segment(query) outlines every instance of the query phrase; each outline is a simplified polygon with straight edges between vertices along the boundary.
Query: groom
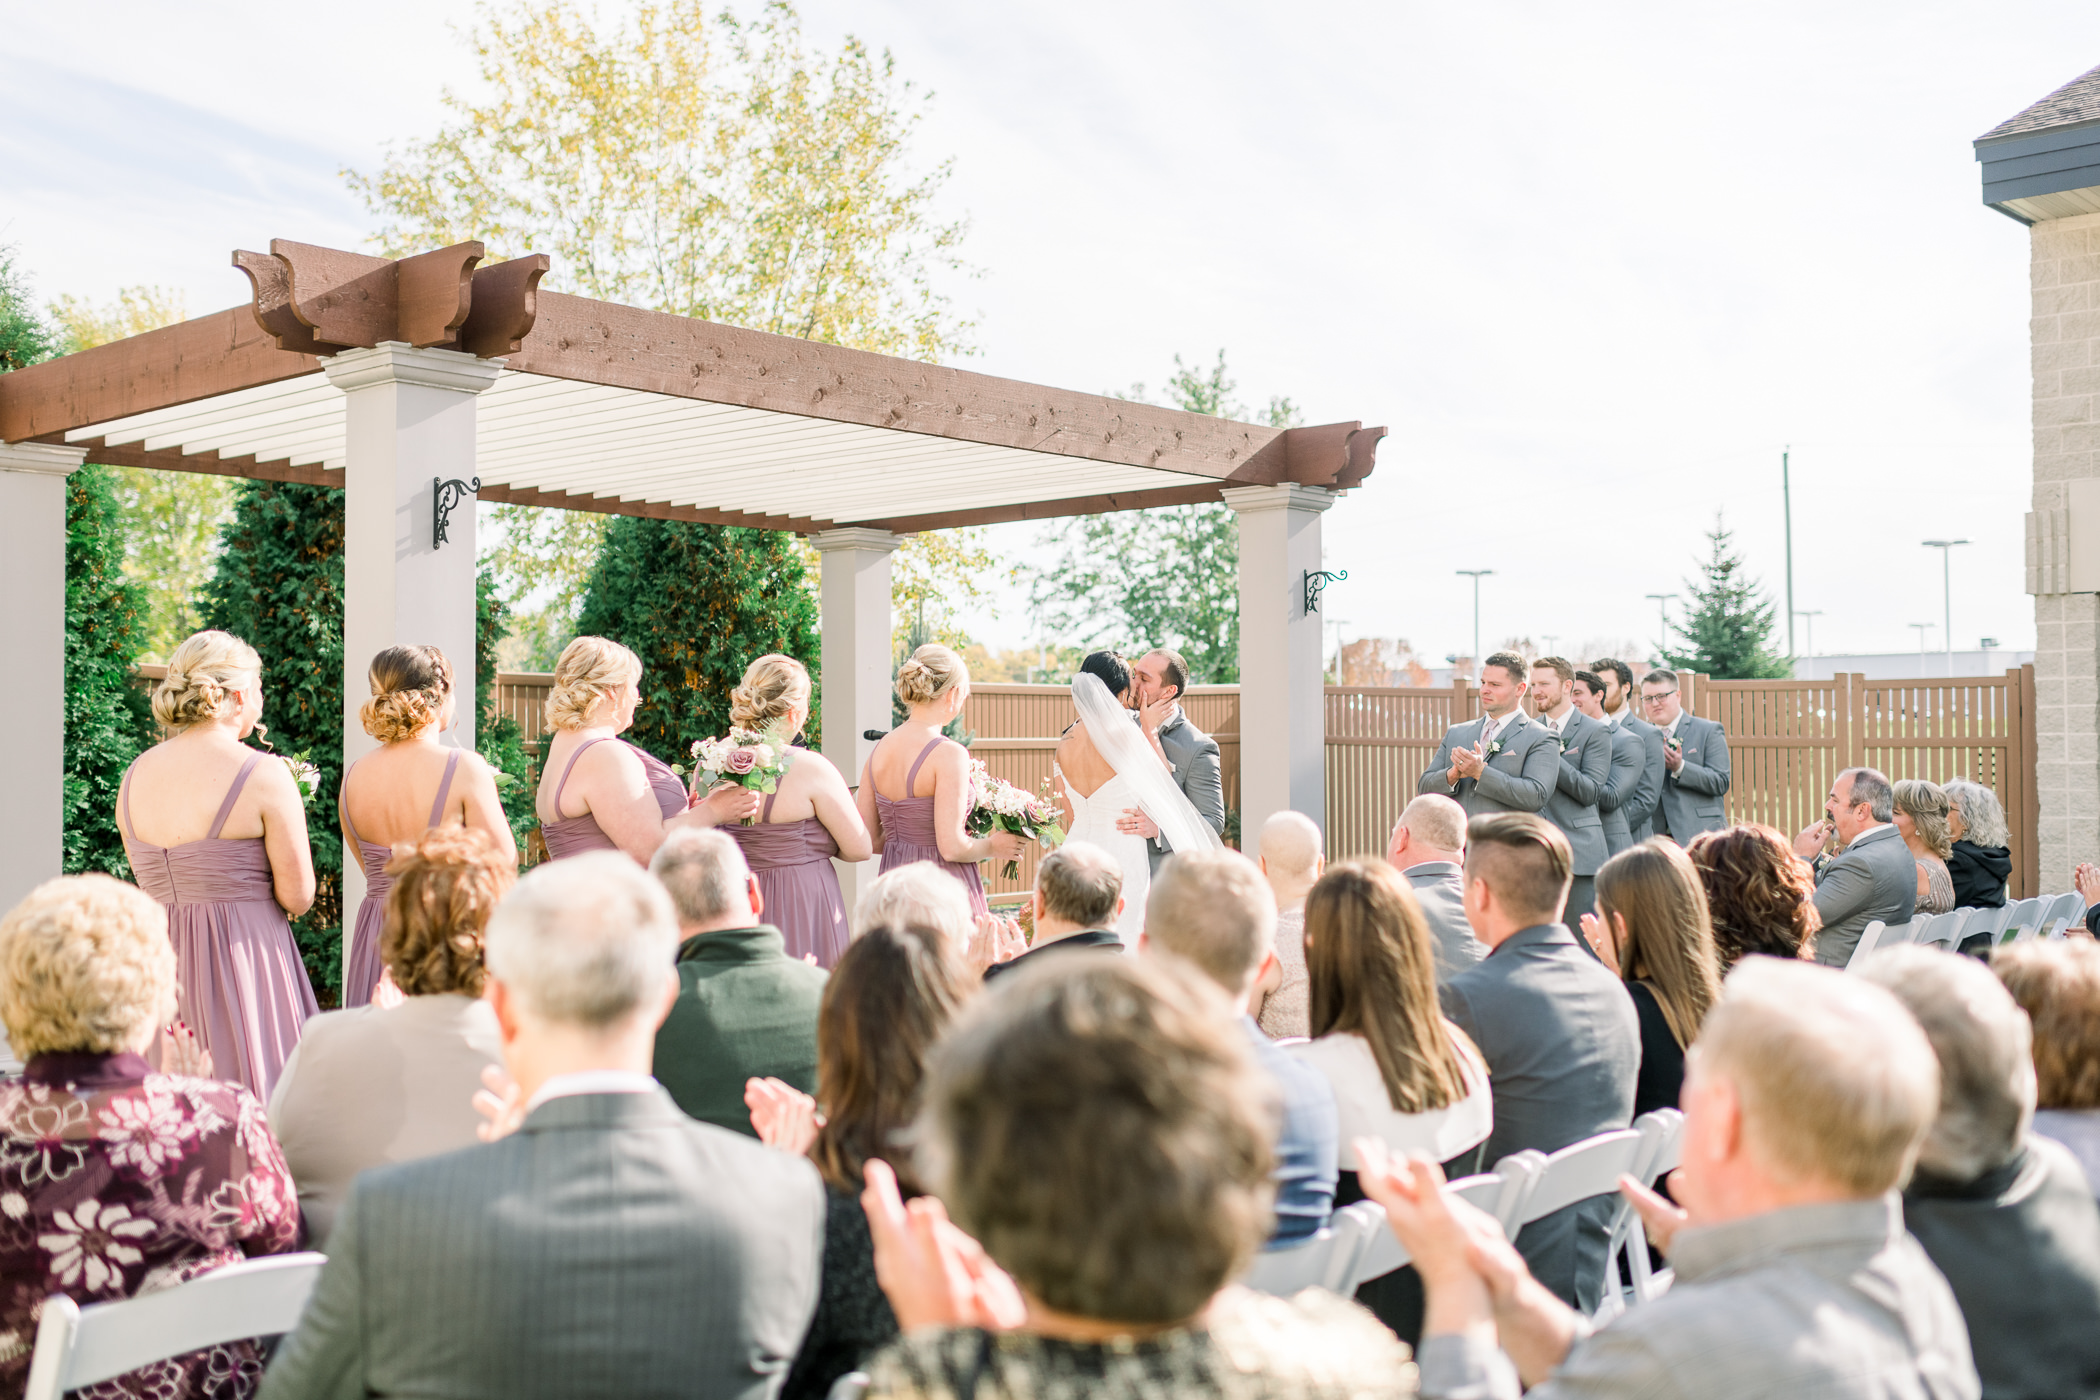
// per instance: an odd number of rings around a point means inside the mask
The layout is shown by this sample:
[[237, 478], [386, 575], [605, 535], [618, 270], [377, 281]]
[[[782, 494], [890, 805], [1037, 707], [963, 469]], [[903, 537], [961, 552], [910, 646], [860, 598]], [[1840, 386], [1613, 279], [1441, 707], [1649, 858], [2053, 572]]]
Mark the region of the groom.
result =
[[[1147, 737], [1157, 743], [1173, 768], [1174, 781], [1204, 821], [1222, 835], [1225, 822], [1219, 745], [1189, 723], [1178, 701], [1189, 681], [1187, 664], [1177, 652], [1155, 648], [1133, 666], [1134, 688], [1140, 724]], [[1160, 835], [1158, 826], [1139, 809], [1130, 808], [1118, 819], [1117, 830], [1146, 837], [1150, 868], [1155, 874], [1170, 850]]]

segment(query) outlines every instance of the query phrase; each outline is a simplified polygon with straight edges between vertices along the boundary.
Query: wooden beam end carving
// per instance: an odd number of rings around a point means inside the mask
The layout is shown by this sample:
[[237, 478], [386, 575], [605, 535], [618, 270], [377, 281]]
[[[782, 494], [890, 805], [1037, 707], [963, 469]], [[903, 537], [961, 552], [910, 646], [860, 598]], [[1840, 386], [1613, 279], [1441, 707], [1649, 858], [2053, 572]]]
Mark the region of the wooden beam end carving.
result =
[[503, 357], [517, 352], [535, 324], [538, 311], [538, 284], [551, 267], [551, 260], [544, 254], [531, 254], [475, 270], [471, 280], [472, 309], [459, 330], [459, 348], [483, 358]]

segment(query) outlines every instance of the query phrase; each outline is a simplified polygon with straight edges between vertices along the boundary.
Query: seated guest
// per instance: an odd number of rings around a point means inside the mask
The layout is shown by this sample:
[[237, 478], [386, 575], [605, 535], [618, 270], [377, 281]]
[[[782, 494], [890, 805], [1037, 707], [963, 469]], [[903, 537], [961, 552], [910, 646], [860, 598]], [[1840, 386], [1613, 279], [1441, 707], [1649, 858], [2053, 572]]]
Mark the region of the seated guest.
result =
[[1080, 949], [1102, 949], [1113, 952], [1125, 951], [1115, 927], [1124, 909], [1122, 870], [1118, 862], [1098, 846], [1076, 840], [1047, 853], [1037, 866], [1032, 897], [1034, 940], [1026, 954], [985, 968], [982, 975], [987, 982], [1014, 969]]
[[1283, 1103], [1279, 1132], [1274, 1145], [1275, 1227], [1269, 1246], [1278, 1247], [1308, 1238], [1324, 1226], [1331, 1212], [1337, 1177], [1337, 1112], [1333, 1093], [1321, 1073], [1295, 1059], [1263, 1035], [1249, 1013], [1259, 984], [1273, 959], [1274, 901], [1254, 864], [1235, 851], [1224, 849], [1173, 854], [1154, 873], [1139, 948], [1148, 954], [1172, 956], [1192, 965], [1225, 991], [1228, 1008], [1238, 1016], [1257, 1063], [1274, 1082]]
[[[41, 1305], [49, 1294], [62, 1293], [84, 1306], [163, 1288], [251, 1256], [287, 1252], [299, 1246], [300, 1226], [295, 1189], [259, 1103], [241, 1086], [192, 1076], [188, 1048], [163, 1048], [164, 1074], [144, 1059], [176, 1012], [176, 967], [165, 908], [138, 889], [102, 874], [57, 878], [38, 886], [0, 921], [0, 1016], [14, 1052], [27, 1060], [20, 1077], [0, 1082], [0, 1277], [0, 1394], [21, 1395], [28, 1380]], [[153, 1364], [96, 1389], [98, 1393], [242, 1396], [252, 1394], [263, 1362], [255, 1344], [239, 1340]]]
[[1878, 920], [1890, 927], [1909, 923], [1913, 916], [1918, 874], [1913, 856], [1892, 824], [1893, 792], [1887, 777], [1872, 768], [1846, 769], [1836, 777], [1826, 803], [1826, 818], [1803, 831], [1794, 843], [1795, 853], [1813, 862], [1834, 836], [1844, 849], [1817, 870], [1814, 900], [1822, 921], [1815, 943], [1815, 960], [1827, 966], [1845, 967], [1868, 923]]
[[385, 870], [391, 880], [376, 952], [404, 999], [390, 1007], [371, 1005], [321, 1014], [310, 1021], [271, 1098], [270, 1119], [298, 1188], [310, 1247], [322, 1248], [353, 1178], [370, 1167], [439, 1154], [475, 1144], [480, 1120], [472, 1105], [485, 1069], [501, 1062], [500, 1038], [493, 1013], [484, 999], [483, 941], [488, 919], [516, 881], [515, 854], [475, 828], [453, 827], [429, 829], [416, 841], [399, 845]]
[[1991, 954], [1991, 966], [2032, 1022], [2037, 1105], [2032, 1131], [2065, 1145], [2079, 1159], [2090, 1187], [2100, 1196], [2100, 948], [2085, 940], [2035, 941], [2002, 947]]
[[1268, 1227], [1270, 1095], [1239, 1033], [1208, 1005], [1218, 994], [1171, 959], [1062, 958], [1008, 979], [974, 1006], [933, 1052], [915, 1155], [931, 1197], [904, 1204], [886, 1164], [870, 1161], [864, 1197], [881, 1278], [904, 1335], [870, 1363], [869, 1400], [1086, 1398], [1093, 1400], [1311, 1400], [1315, 1396], [1386, 1400], [1413, 1392], [1406, 1350], [1362, 1311], [1316, 1288], [1287, 1301], [1227, 1286], [1248, 1265]]
[[928, 862], [912, 862], [879, 874], [860, 894], [853, 917], [855, 933], [876, 926], [907, 926], [936, 930], [951, 942], [955, 954], [975, 979], [988, 967], [1027, 951], [1015, 922], [992, 915], [977, 916], [961, 883]]
[[1807, 861], [1796, 855], [1780, 832], [1761, 825], [1745, 824], [1696, 836], [1686, 849], [1702, 880], [1722, 976], [1746, 955], [1755, 954], [1791, 959], [1810, 956], [1820, 917], [1814, 902], [1814, 874]]
[[1465, 914], [1462, 872], [1466, 843], [1466, 812], [1456, 801], [1438, 794], [1424, 794], [1409, 801], [1390, 836], [1387, 862], [1404, 874], [1433, 936], [1438, 981], [1444, 981], [1485, 958], [1488, 948], [1478, 940]]
[[1284, 811], [1273, 814], [1265, 823], [1260, 838], [1258, 864], [1273, 893], [1278, 912], [1275, 945], [1277, 969], [1263, 985], [1257, 1021], [1265, 1033], [1276, 1039], [1308, 1036], [1308, 983], [1303, 939], [1305, 898], [1325, 867], [1322, 833], [1316, 824], [1299, 812]]
[[1913, 856], [1917, 867], [1914, 916], [1951, 912], [1957, 905], [1948, 860], [1952, 855], [1948, 795], [1937, 785], [1920, 779], [1905, 779], [1894, 783], [1892, 821]]
[[2029, 1131], [2037, 1093], [2029, 1018], [1991, 972], [1975, 960], [1912, 945], [1874, 954], [1863, 964], [1862, 977], [1886, 988], [1912, 1012], [1933, 1047], [1940, 1069], [1939, 1108], [1904, 1194], [1904, 1216], [1910, 1231], [1946, 1276], [1963, 1311], [1985, 1398], [2100, 1395], [2100, 1210], [2083, 1171], [2069, 1149]]
[[657, 1028], [678, 996], [676, 914], [664, 889], [625, 854], [590, 852], [536, 867], [498, 908], [487, 927], [487, 978], [511, 1082], [482, 1144], [438, 1157], [377, 1168], [358, 1177], [336, 1219], [329, 1258], [296, 1330], [283, 1341], [263, 1380], [265, 1397], [439, 1395], [458, 1397], [702, 1395], [759, 1399], [775, 1393], [815, 1310], [826, 1208], [815, 1169], [744, 1137], [686, 1117], [648, 1074]]
[[[2082, 918], [2087, 937], [2100, 938], [2100, 867], [2088, 862], [2081, 862], [2074, 871], [2074, 886], [2088, 905]], [[2075, 931], [2076, 923], [2070, 927]]]
[[[1485, 1153], [1488, 1164], [1525, 1148], [1549, 1153], [1598, 1133], [1630, 1126], [1640, 1055], [1638, 1015], [1623, 982], [1583, 949], [1560, 919], [1570, 882], [1571, 848], [1557, 828], [1531, 813], [1504, 813], [1474, 818], [1468, 829], [1464, 903], [1470, 922], [1490, 954], [1442, 985], [1444, 1011], [1481, 1051], [1489, 1068], [1496, 1122]], [[1605, 1197], [1574, 1204], [1523, 1227], [1516, 1241], [1535, 1276], [1558, 1296], [1589, 1313], [1599, 1305], [1613, 1201]]]
[[1969, 780], [1955, 780], [1944, 786], [1951, 805], [1947, 822], [1953, 849], [1946, 861], [1954, 889], [1955, 907], [2003, 907], [2011, 865], [2009, 833], [2002, 805], [1993, 790]]
[[1444, 1194], [1432, 1165], [1394, 1162], [1363, 1177], [1426, 1280], [1429, 1318], [1419, 1357], [1422, 1394], [1452, 1400], [1515, 1400], [1524, 1385], [1533, 1400], [1632, 1395], [1654, 1400], [1755, 1400], [1793, 1396], [1975, 1400], [1979, 1388], [1963, 1317], [1946, 1280], [1905, 1228], [1892, 1192], [1907, 1175], [1934, 1114], [1939, 1078], [1929, 1044], [1899, 1003], [1866, 980], [1792, 962], [1753, 958], [1734, 971], [1689, 1058], [1683, 1162], [1670, 1179], [1682, 1209], [1627, 1180], [1621, 1183], [1676, 1271], [1670, 1291], [1594, 1330], [1530, 1275], [1486, 1214]]
[[1721, 989], [1703, 885], [1687, 854], [1672, 842], [1649, 841], [1614, 856], [1599, 872], [1596, 885], [1598, 914], [1583, 916], [1583, 933], [1606, 966], [1623, 976], [1639, 1017], [1641, 1056], [1632, 1109], [1635, 1117], [1662, 1107], [1679, 1108], [1686, 1053]]
[[788, 955], [782, 933], [762, 921], [763, 893], [737, 842], [724, 831], [683, 829], [668, 835], [649, 866], [670, 896], [679, 923], [678, 996], [655, 1036], [654, 1075], [682, 1110], [701, 1121], [755, 1136], [745, 1103], [745, 1085], [753, 1078], [776, 1078], [807, 1094], [816, 1088], [818, 1010], [827, 975], [821, 968]]

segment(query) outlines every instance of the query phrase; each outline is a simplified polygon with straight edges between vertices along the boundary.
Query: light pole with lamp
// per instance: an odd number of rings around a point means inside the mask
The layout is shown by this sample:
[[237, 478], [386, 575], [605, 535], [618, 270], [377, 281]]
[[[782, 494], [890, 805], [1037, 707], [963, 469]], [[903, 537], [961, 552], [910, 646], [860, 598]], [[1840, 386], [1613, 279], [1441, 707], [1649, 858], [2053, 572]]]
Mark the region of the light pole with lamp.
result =
[[1813, 618], [1822, 615], [1824, 610], [1795, 610], [1794, 616], [1808, 619], [1806, 628], [1807, 646], [1806, 658], [1810, 663], [1810, 675], [1807, 679], [1815, 679], [1814, 671]]
[[1970, 543], [1965, 539], [1927, 540], [1922, 542], [1925, 547], [1941, 549], [1943, 559], [1943, 635], [1946, 651], [1947, 673], [1951, 678], [1953, 672], [1953, 661], [1951, 617], [1951, 548]]
[[1924, 665], [1927, 635], [1937, 625], [1928, 622], [1906, 624], [1912, 628], [1919, 631], [1920, 680], [1925, 677]]
[[1491, 569], [1455, 570], [1458, 575], [1471, 577], [1473, 581], [1473, 659], [1476, 675], [1481, 664], [1480, 647], [1480, 579], [1484, 576], [1492, 575], [1495, 571]]
[[1667, 601], [1677, 599], [1679, 595], [1672, 593], [1652, 593], [1644, 596], [1658, 602], [1659, 625], [1661, 630], [1659, 645], [1666, 652], [1669, 627], [1667, 620]]

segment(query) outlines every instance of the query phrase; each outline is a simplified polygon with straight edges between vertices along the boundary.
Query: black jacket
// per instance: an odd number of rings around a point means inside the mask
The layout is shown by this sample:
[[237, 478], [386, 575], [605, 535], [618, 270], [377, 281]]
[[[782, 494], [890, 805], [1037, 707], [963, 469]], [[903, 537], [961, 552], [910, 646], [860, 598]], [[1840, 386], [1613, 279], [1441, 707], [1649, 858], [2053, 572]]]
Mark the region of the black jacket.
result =
[[1965, 840], [1957, 840], [1946, 863], [1953, 881], [1956, 908], [2004, 907], [2005, 890], [2011, 867], [2010, 851], [2002, 847], [1982, 847]]

